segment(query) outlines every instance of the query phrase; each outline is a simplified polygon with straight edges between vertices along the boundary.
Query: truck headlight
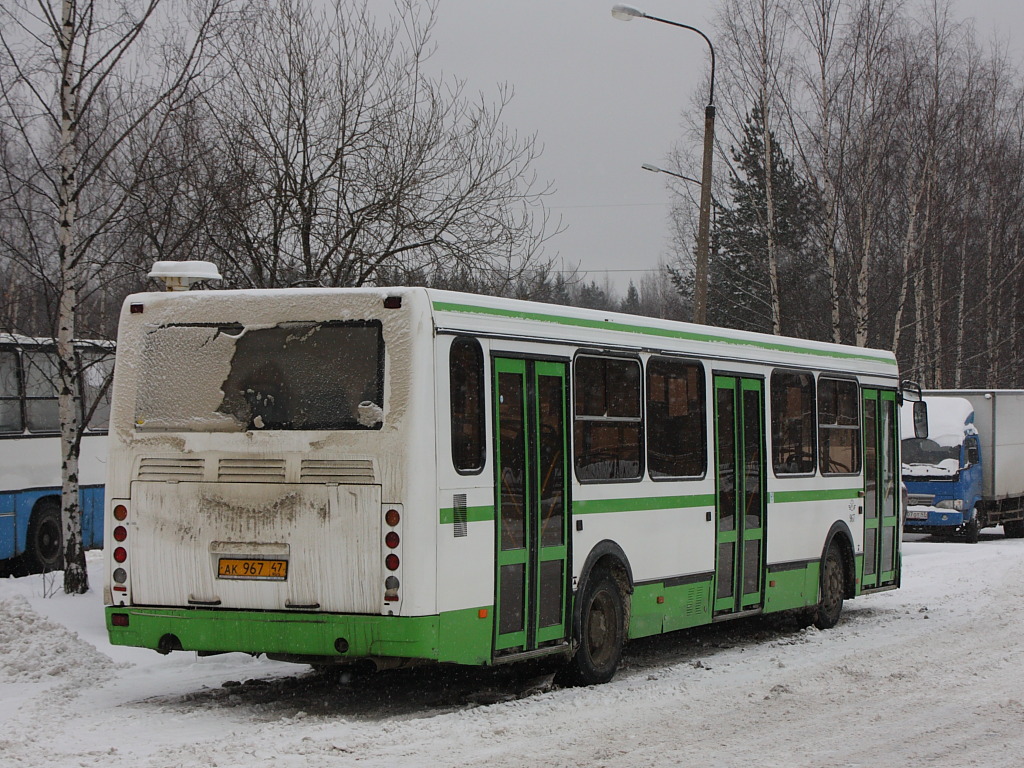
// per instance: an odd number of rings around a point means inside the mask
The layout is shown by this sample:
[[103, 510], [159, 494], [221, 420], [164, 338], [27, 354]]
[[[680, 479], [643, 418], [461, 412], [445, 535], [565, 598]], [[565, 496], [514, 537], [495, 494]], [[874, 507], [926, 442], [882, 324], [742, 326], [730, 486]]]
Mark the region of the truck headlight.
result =
[[940, 509], [950, 509], [958, 511], [963, 511], [963, 499], [950, 499], [937, 502], [935, 506]]

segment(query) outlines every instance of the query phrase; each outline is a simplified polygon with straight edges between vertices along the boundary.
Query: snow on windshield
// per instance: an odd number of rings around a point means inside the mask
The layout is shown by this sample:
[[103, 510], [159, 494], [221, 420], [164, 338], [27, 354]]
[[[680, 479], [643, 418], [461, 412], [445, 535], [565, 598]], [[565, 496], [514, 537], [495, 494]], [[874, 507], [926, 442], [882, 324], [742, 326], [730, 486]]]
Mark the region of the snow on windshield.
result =
[[[902, 440], [902, 462], [905, 467], [913, 467], [912, 474], [930, 473], [923, 468], [930, 468], [932, 475], [954, 475], [960, 469], [960, 452], [965, 434], [977, 434], [973, 423], [974, 413], [973, 407], [967, 399], [956, 397], [924, 397], [928, 410], [928, 426], [929, 436], [925, 438], [908, 437]], [[914, 404], [907, 402], [901, 409], [901, 428], [904, 435], [914, 435], [912, 408]]]
[[[964, 434], [977, 434], [974, 425], [974, 409], [969, 401], [960, 397], [926, 397], [924, 398], [928, 411], [928, 439], [939, 445], [949, 447], [962, 445]], [[913, 436], [914, 432], [912, 409], [913, 403], [907, 402], [901, 408], [901, 433], [905, 436]]]
[[144, 430], [212, 431], [342, 429], [380, 428], [383, 418], [383, 346], [379, 321], [334, 323], [288, 322], [271, 327], [245, 328], [240, 325], [172, 325], [156, 328], [146, 334], [140, 384], [136, 401], [136, 429]]

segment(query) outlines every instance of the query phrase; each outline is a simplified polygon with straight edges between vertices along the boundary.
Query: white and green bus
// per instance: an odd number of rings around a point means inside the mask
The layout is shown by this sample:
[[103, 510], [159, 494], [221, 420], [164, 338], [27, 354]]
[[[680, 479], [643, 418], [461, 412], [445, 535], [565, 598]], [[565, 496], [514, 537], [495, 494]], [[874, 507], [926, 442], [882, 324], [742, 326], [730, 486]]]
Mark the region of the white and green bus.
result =
[[321, 666], [367, 658], [383, 666], [423, 660], [480, 666], [561, 654], [568, 679], [591, 684], [612, 678], [626, 640], [755, 614], [794, 611], [825, 629], [837, 623], [844, 600], [900, 584], [899, 381], [895, 356], [887, 352], [574, 308], [418, 288], [149, 292], [128, 297], [121, 316], [111, 419], [107, 509], [106, 619], [111, 643], [205, 654], [238, 651]]

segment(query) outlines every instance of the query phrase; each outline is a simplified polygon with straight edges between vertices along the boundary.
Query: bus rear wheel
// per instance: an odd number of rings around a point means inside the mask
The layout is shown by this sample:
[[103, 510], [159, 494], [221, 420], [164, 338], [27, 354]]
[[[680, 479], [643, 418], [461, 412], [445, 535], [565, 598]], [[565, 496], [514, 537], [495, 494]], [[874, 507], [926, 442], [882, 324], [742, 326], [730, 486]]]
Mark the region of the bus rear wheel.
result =
[[577, 685], [589, 685], [605, 683], [611, 680], [619, 665], [625, 638], [624, 618], [625, 614], [622, 594], [616, 581], [609, 571], [602, 569], [591, 574], [582, 597], [579, 626], [578, 647], [568, 666], [560, 677], [562, 681]]
[[54, 499], [44, 499], [38, 503], [30, 521], [26, 543], [25, 560], [29, 571], [34, 573], [61, 570], [63, 542], [60, 504]]
[[814, 611], [814, 625], [819, 629], [828, 629], [834, 627], [838, 622], [843, 606], [845, 591], [845, 581], [842, 557], [837, 547], [832, 543], [828, 549], [821, 567], [820, 592], [820, 600]]

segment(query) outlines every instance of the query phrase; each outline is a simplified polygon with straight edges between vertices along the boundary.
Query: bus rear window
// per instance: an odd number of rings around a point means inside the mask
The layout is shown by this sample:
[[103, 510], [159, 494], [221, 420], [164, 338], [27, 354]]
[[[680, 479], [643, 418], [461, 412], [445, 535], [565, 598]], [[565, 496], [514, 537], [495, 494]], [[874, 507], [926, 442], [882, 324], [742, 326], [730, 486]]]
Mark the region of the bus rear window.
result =
[[383, 345], [380, 321], [324, 323], [283, 323], [273, 327], [247, 329], [238, 325], [164, 326], [147, 334], [143, 354], [143, 368], [136, 400], [136, 428], [143, 430], [207, 431], [380, 429], [383, 421]]

